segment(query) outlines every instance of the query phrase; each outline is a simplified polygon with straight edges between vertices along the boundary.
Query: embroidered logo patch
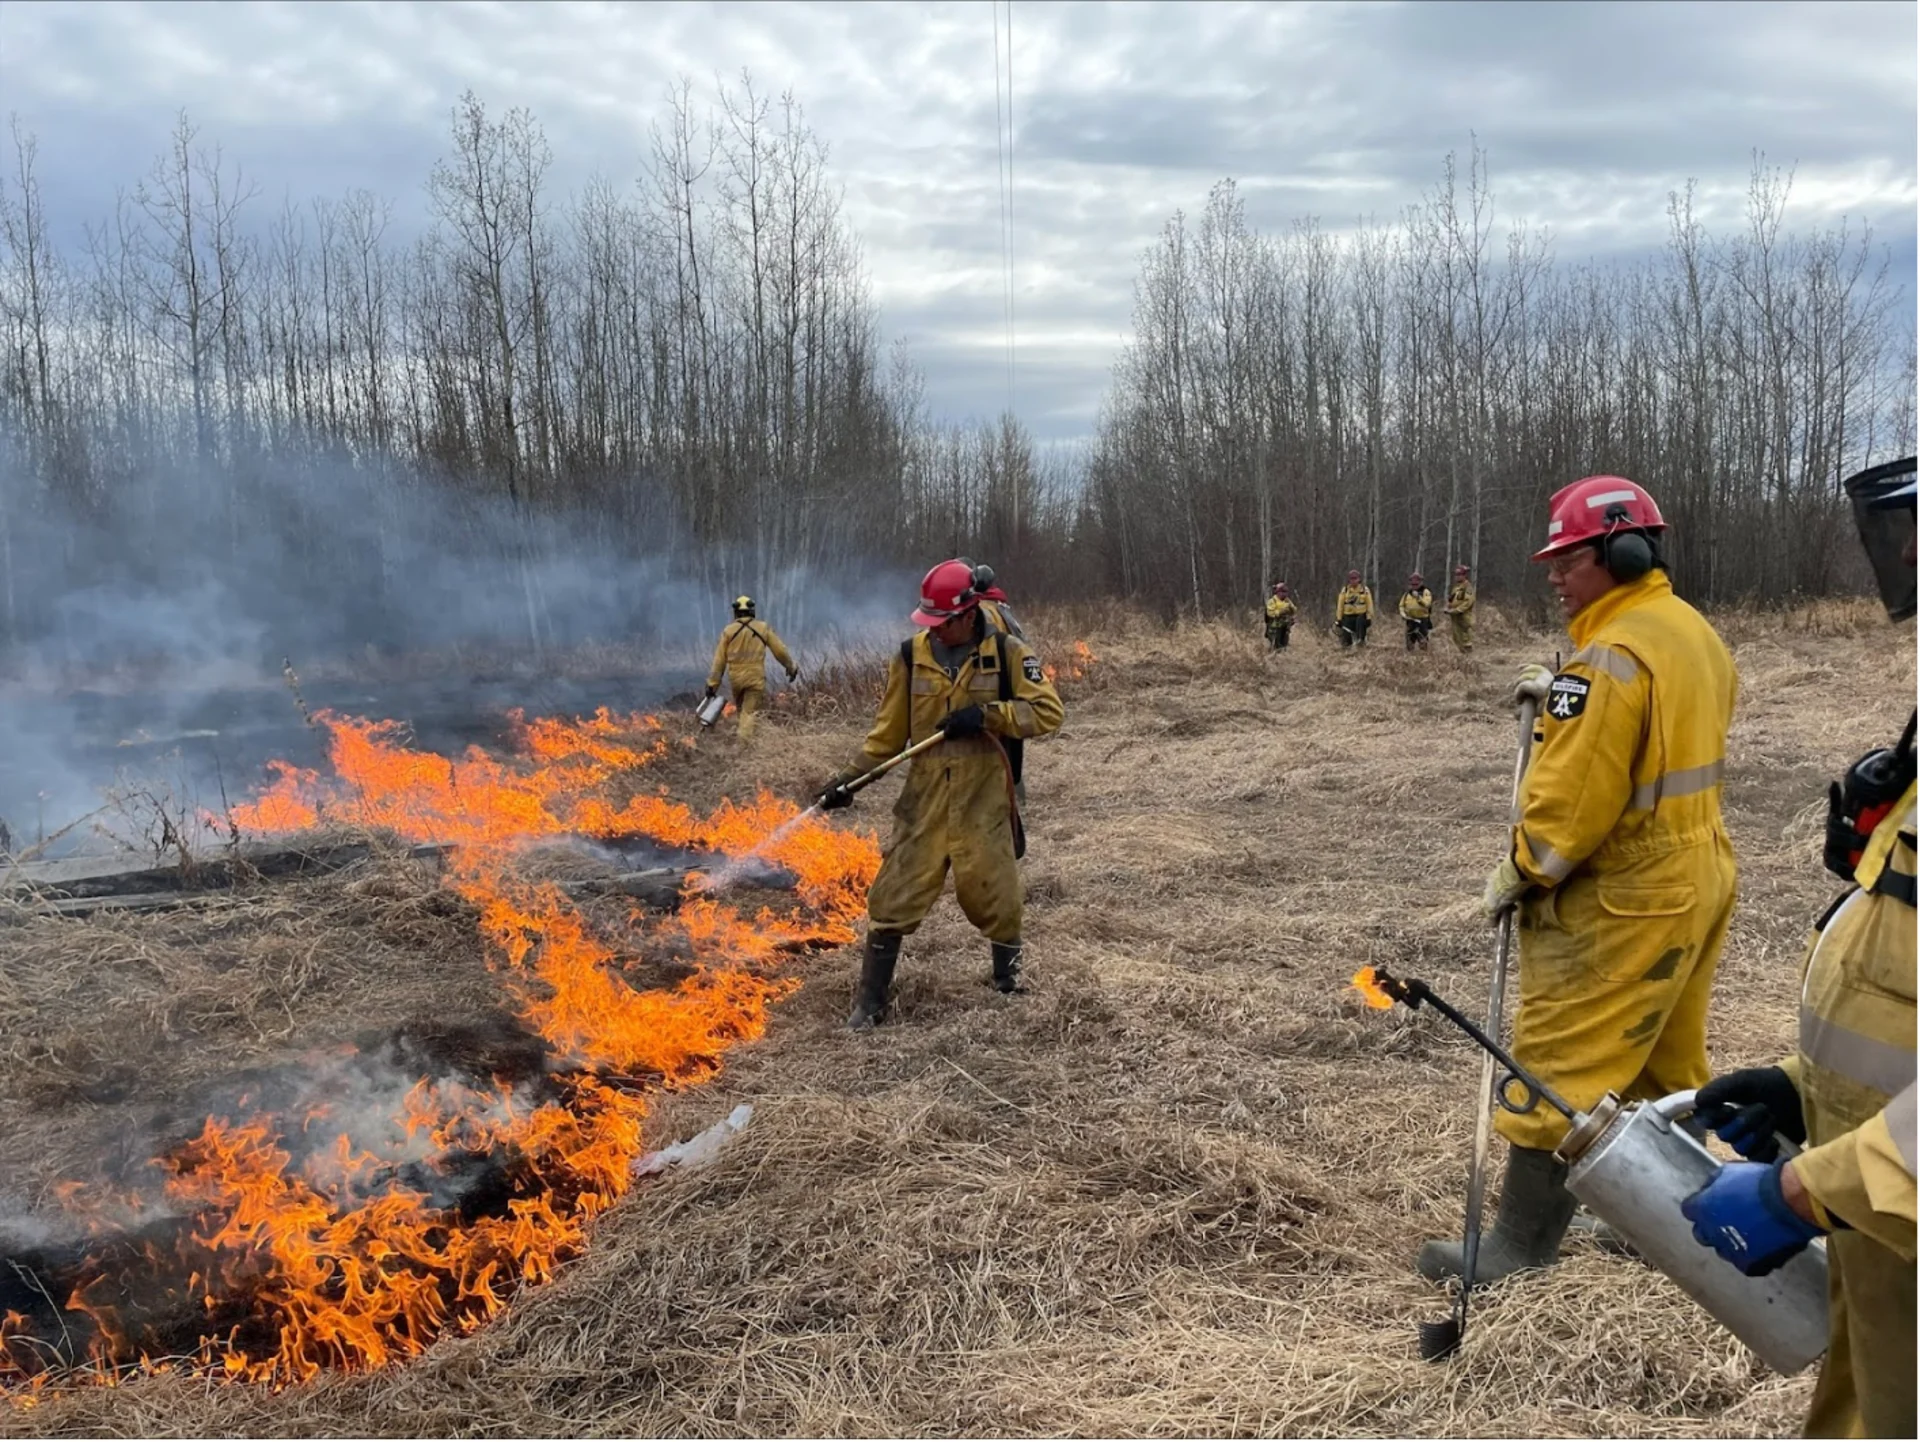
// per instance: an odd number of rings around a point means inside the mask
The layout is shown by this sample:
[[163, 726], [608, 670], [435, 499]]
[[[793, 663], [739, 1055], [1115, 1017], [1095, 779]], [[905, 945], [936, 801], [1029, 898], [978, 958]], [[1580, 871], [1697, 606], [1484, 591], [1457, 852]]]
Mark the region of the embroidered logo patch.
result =
[[1554, 676], [1545, 710], [1548, 714], [1562, 721], [1569, 721], [1583, 714], [1591, 688], [1590, 682], [1582, 677], [1566, 674]]
[[1036, 655], [1029, 653], [1022, 660], [1022, 671], [1025, 678], [1029, 683], [1037, 685], [1043, 683], [1044, 675], [1041, 664]]

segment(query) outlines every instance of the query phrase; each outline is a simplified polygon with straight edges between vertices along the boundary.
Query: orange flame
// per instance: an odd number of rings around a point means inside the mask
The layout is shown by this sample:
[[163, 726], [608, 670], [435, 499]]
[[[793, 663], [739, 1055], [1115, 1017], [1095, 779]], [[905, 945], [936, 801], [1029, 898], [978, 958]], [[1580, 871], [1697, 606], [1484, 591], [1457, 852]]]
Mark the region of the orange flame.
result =
[[[198, 1136], [156, 1160], [166, 1206], [193, 1219], [165, 1255], [145, 1243], [155, 1273], [182, 1279], [203, 1326], [192, 1349], [160, 1363], [123, 1311], [122, 1266], [103, 1263], [66, 1300], [66, 1317], [90, 1323], [92, 1380], [109, 1382], [128, 1371], [178, 1371], [285, 1386], [329, 1369], [368, 1370], [416, 1355], [442, 1333], [468, 1331], [495, 1315], [521, 1286], [540, 1283], [584, 1245], [586, 1224], [630, 1186], [647, 1106], [634, 1087], [696, 1083], [714, 1074], [729, 1046], [763, 1033], [769, 1008], [799, 984], [777, 972], [789, 951], [850, 941], [880, 854], [872, 837], [837, 829], [768, 794], [701, 815], [633, 782], [670, 745], [653, 718], [601, 712], [583, 721], [513, 718], [520, 757], [504, 762], [473, 749], [457, 760], [411, 750], [397, 725], [322, 713], [335, 779], [275, 762], [273, 783], [232, 817], [244, 829], [278, 834], [328, 823], [390, 828], [411, 842], [452, 842], [448, 883], [473, 906], [505, 993], [526, 1025], [548, 1043], [554, 1075], [517, 1086], [421, 1079], [396, 1103], [383, 1140], [355, 1139], [320, 1107], [307, 1117], [209, 1118]], [[754, 852], [797, 878], [792, 906], [748, 916], [714, 896], [690, 897], [668, 918], [633, 911], [626, 926], [650, 947], [692, 961], [692, 973], [669, 990], [636, 990], [622, 977], [617, 951], [559, 889], [515, 874], [513, 850], [527, 839], [563, 835], [634, 838], [735, 859]], [[41, 1395], [51, 1370], [25, 1315], [0, 1316], [0, 1381], [21, 1404]], [[505, 1196], [474, 1217], [424, 1192], [461, 1157], [497, 1162]], [[124, 1200], [68, 1185], [60, 1199], [79, 1225], [100, 1236]], [[296, 1159], [290, 1139], [318, 1137], [332, 1123], [339, 1135]]]
[[1363, 968], [1352, 977], [1352, 984], [1360, 993], [1368, 1006], [1375, 1009], [1390, 1010], [1394, 1004], [1393, 998], [1377, 984], [1375, 968], [1370, 965]]
[[1048, 663], [1043, 665], [1043, 672], [1049, 682], [1056, 682], [1063, 678], [1070, 681], [1077, 681], [1084, 678], [1100, 660], [1085, 640], [1075, 640], [1064, 663], [1064, 668]]

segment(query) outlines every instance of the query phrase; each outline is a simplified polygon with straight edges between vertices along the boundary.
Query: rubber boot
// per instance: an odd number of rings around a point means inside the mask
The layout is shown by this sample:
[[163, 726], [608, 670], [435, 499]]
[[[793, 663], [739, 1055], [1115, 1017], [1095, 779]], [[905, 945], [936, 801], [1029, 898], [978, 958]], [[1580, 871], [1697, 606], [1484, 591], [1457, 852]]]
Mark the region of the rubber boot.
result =
[[848, 1020], [849, 1028], [856, 1031], [869, 1030], [886, 1019], [889, 1007], [889, 994], [903, 939], [899, 932], [870, 929], [867, 936], [859, 985], [854, 1006]]
[[[1515, 1147], [1511, 1150], [1495, 1224], [1481, 1239], [1475, 1270], [1475, 1286], [1493, 1283], [1520, 1271], [1551, 1266], [1558, 1258], [1560, 1246], [1578, 1202], [1564, 1186], [1568, 1168], [1550, 1150]], [[1462, 1241], [1428, 1241], [1420, 1252], [1417, 1265], [1422, 1276], [1435, 1283], [1459, 1276], [1464, 1269]]]
[[995, 942], [991, 944], [992, 962], [991, 984], [1002, 994], [1015, 994], [1025, 991], [1019, 982], [1023, 947], [1021, 942], [1005, 943]]

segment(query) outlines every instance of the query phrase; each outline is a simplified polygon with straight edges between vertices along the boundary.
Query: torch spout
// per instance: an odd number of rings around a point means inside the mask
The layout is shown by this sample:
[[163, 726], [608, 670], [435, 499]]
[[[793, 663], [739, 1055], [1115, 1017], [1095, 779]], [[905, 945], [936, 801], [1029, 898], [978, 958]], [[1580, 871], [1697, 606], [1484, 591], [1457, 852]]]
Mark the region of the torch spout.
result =
[[[1519, 1114], [1531, 1112], [1543, 1101], [1571, 1121], [1577, 1121], [1581, 1114], [1543, 1082], [1520, 1064], [1481, 1028], [1438, 994], [1423, 980], [1394, 978], [1384, 968], [1374, 967], [1372, 983], [1389, 996], [1415, 1010], [1428, 1004], [1466, 1034], [1507, 1070], [1495, 1088], [1496, 1098], [1504, 1109]], [[1510, 1094], [1515, 1085], [1524, 1090], [1524, 1098], [1516, 1103]]]

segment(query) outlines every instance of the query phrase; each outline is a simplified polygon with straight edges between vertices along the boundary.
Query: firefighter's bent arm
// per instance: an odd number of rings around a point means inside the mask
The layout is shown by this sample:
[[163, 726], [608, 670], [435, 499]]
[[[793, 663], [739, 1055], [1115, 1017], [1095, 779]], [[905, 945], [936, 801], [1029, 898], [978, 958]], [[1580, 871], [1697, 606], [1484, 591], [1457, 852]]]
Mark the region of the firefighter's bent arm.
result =
[[724, 629], [715, 649], [706, 683], [708, 690], [716, 689], [720, 683], [728, 658], [729, 644], [734, 629], [730, 626]]
[[1807, 1191], [1825, 1212], [1911, 1261], [1916, 1256], [1916, 1195], [1915, 1162], [1916, 1107], [1915, 1086], [1911, 1082], [1881, 1110], [1860, 1126], [1802, 1154], [1789, 1163]]
[[906, 748], [910, 739], [911, 676], [907, 665], [896, 655], [890, 661], [886, 688], [876, 722], [865, 741], [862, 751], [863, 761], [869, 766], [888, 760]]
[[[1539, 720], [1540, 733], [1524, 784], [1520, 817], [1514, 828], [1513, 857], [1526, 879], [1546, 889], [1557, 885], [1601, 845], [1623, 815], [1632, 794], [1634, 758], [1646, 725], [1651, 697], [1651, 680], [1644, 668], [1633, 662], [1633, 680], [1618, 679], [1611, 670], [1577, 661], [1560, 673]], [[1586, 685], [1585, 694], [1565, 686], [1568, 680]]]
[[994, 702], [985, 706], [985, 729], [996, 735], [1012, 738], [1030, 738], [1048, 735], [1058, 729], [1064, 716], [1064, 708], [1055, 688], [1046, 678], [1038, 657], [1022, 643], [1010, 638], [1002, 638], [1002, 664], [1010, 668], [1012, 700]]

